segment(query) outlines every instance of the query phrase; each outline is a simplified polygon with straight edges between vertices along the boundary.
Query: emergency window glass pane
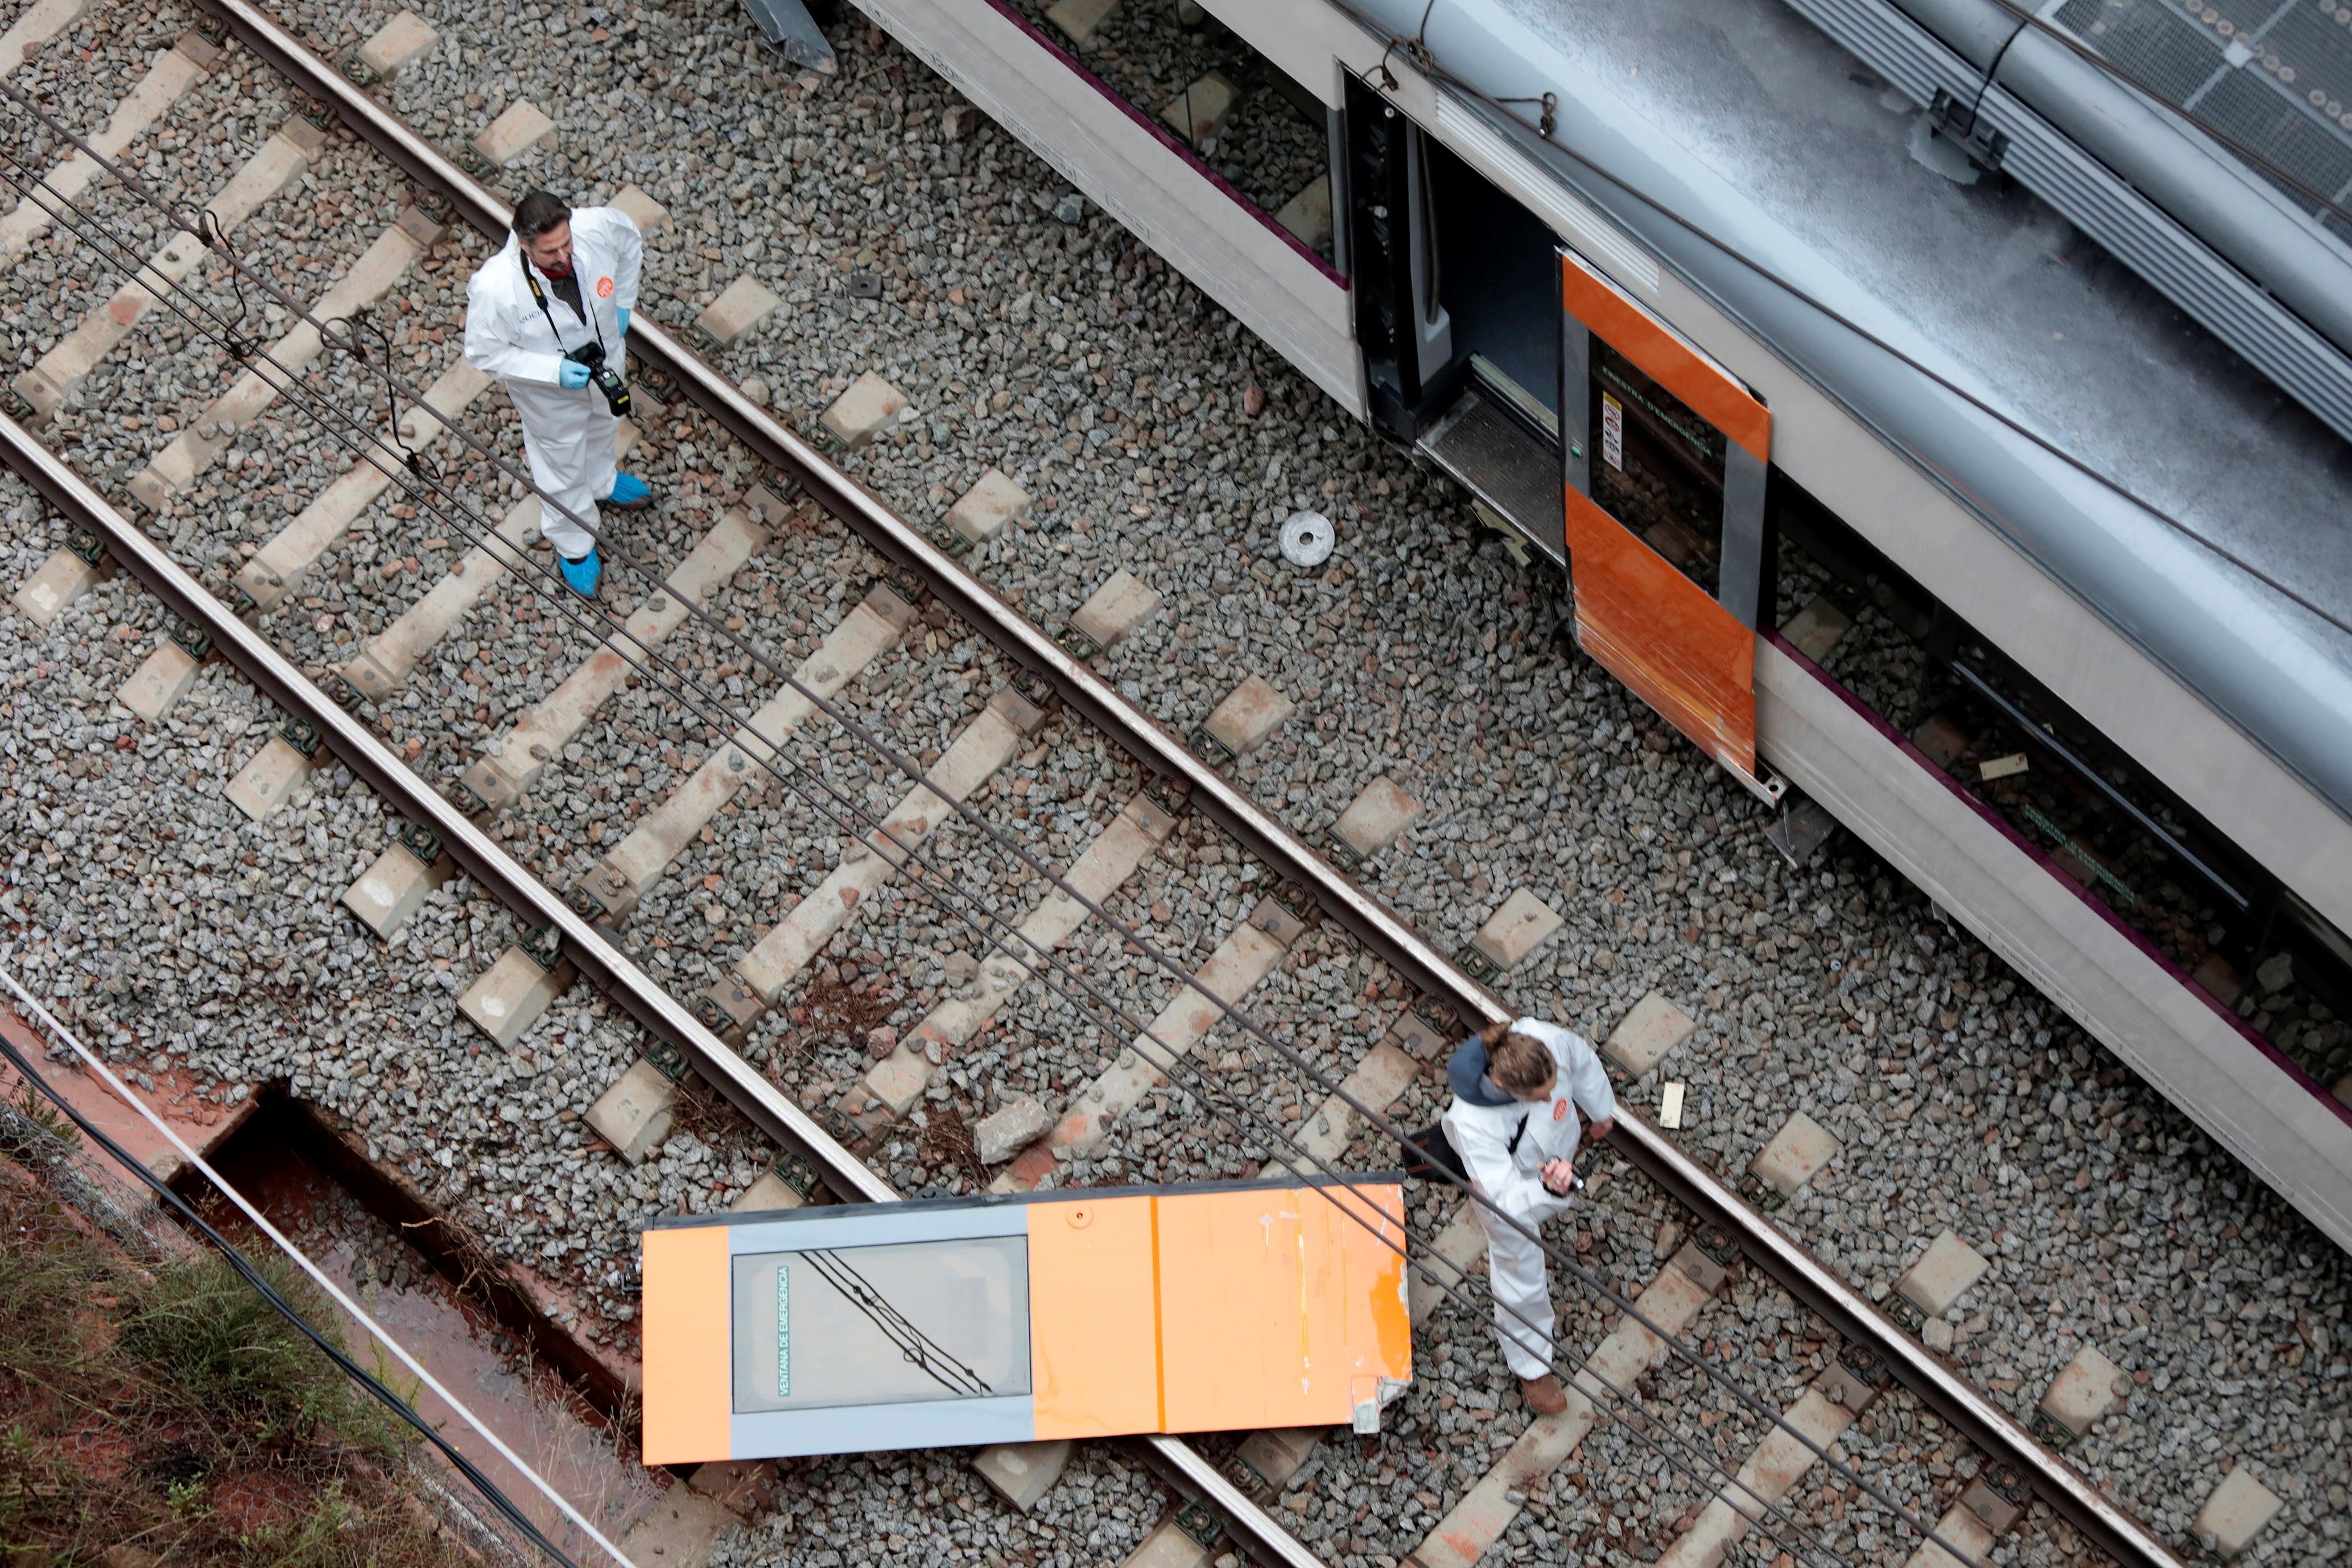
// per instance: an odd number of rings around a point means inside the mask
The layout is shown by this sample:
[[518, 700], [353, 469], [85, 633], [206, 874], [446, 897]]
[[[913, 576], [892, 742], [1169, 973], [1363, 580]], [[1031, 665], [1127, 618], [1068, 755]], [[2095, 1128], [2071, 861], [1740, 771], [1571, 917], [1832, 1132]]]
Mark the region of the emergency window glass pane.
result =
[[1591, 340], [1592, 496], [1601, 508], [1712, 595], [1717, 590], [1725, 481], [1725, 437], [1683, 402], [1596, 335]]
[[745, 1413], [1025, 1394], [1031, 1390], [1026, 1237], [1011, 1237], [761, 1254], [736, 1258], [732, 1268], [733, 1409]]

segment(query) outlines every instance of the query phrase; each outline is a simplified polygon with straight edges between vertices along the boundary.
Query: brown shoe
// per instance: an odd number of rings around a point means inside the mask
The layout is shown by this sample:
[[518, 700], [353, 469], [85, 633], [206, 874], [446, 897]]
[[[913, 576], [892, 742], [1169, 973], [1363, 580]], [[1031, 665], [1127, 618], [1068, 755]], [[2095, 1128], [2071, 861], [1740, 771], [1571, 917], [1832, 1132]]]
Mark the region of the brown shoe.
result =
[[1566, 1396], [1557, 1377], [1549, 1373], [1538, 1377], [1521, 1380], [1523, 1399], [1538, 1415], [1549, 1416], [1562, 1413], [1567, 1407]]

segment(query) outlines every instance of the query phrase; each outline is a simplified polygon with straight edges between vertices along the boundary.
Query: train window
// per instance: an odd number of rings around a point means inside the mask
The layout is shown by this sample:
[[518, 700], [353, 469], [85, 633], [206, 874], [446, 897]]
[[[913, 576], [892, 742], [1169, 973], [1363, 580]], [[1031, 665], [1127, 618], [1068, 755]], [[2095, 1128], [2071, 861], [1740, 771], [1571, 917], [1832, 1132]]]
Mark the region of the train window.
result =
[[1021, 1237], [982, 1237], [753, 1254], [733, 1258], [734, 1409], [740, 1413], [1003, 1396], [1030, 1391], [1030, 1360], [1027, 1242]]
[[1604, 341], [1594, 340], [1590, 354], [1589, 447], [1593, 500], [1712, 597], [1718, 586], [1722, 544], [1726, 443], [1723, 435], [1628, 357]]
[[1013, 16], [1164, 141], [1181, 149], [1227, 193], [1255, 208], [1335, 274], [1343, 268], [1335, 243], [1331, 191], [1331, 121], [1322, 99], [1204, 10], [1165, 4], [1062, 7], [1045, 0], [991, 0], [997, 9]]

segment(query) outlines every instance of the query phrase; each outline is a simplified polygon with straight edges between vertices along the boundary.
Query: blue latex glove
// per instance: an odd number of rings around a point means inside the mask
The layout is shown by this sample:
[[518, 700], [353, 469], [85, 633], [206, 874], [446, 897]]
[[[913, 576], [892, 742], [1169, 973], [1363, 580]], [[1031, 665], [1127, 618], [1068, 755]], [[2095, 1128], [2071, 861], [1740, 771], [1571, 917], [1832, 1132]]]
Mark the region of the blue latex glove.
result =
[[575, 389], [586, 386], [590, 379], [590, 372], [588, 366], [568, 359], [561, 363], [559, 370], [559, 386], [569, 389]]
[[615, 307], [620, 334], [625, 338], [629, 329], [631, 313], [630, 309], [625, 307]]

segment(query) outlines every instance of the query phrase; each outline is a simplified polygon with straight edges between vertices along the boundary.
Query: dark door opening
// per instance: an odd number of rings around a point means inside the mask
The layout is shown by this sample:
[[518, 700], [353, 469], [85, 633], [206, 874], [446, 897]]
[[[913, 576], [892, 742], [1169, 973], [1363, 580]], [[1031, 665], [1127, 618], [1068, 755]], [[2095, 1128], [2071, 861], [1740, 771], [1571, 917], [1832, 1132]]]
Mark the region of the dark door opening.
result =
[[[1549, 437], [1556, 441], [1559, 374], [1558, 240], [1546, 225], [1448, 149], [1427, 140], [1427, 172], [1438, 261], [1438, 301], [1452, 320], [1455, 363], [1513, 402], [1517, 415], [1538, 426], [1549, 423]], [[1531, 418], [1538, 408], [1548, 419]]]
[[[1409, 221], [1392, 241], [1412, 265], [1395, 268], [1396, 298], [1383, 316], [1413, 328], [1383, 335], [1386, 366], [1367, 342], [1368, 369], [1388, 368], [1402, 393], [1402, 417], [1382, 421], [1469, 489], [1492, 524], [1515, 530], [1559, 563], [1567, 561], [1559, 460], [1557, 241], [1545, 225], [1447, 148], [1413, 129], [1396, 141], [1403, 167], [1393, 166], [1386, 213]], [[1417, 374], [1417, 385], [1394, 374], [1401, 356]], [[1378, 109], [1386, 122], [1399, 118], [1384, 102]]]

